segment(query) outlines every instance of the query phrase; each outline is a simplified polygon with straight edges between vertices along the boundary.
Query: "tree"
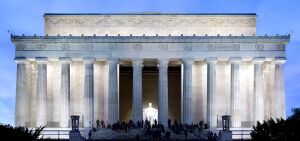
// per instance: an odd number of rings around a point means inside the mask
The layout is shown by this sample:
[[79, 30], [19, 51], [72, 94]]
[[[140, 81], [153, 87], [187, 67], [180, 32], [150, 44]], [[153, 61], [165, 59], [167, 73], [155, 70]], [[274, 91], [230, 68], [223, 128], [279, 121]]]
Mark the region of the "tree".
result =
[[46, 140], [40, 137], [42, 130], [43, 132], [44, 127], [38, 127], [34, 130], [31, 130], [27, 128], [19, 126], [20, 127], [12, 127], [12, 126], [8, 124], [9, 125], [4, 124], [0, 124], [0, 131], [1, 137], [2, 139], [13, 140], [31, 141]]
[[300, 139], [300, 108], [296, 108], [291, 111], [293, 111], [293, 115], [288, 118], [287, 120], [282, 119], [277, 119], [275, 120], [271, 118], [271, 119], [266, 120], [261, 123], [257, 121], [257, 125], [253, 127], [253, 131], [251, 132], [251, 136], [253, 141], [299, 141]]

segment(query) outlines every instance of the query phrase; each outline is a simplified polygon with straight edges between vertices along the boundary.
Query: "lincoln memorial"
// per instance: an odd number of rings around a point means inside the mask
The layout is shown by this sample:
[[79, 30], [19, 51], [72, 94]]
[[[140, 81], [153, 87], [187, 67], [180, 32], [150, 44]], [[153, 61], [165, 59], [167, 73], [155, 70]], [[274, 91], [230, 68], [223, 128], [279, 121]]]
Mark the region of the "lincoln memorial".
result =
[[44, 35], [12, 35], [11, 39], [15, 47], [15, 59], [17, 66], [15, 126], [36, 127], [44, 124], [48, 128], [70, 128], [70, 115], [80, 115], [80, 127], [91, 127], [95, 125], [97, 119], [110, 123], [127, 120], [140, 121], [145, 117], [156, 118], [159, 123], [166, 125], [168, 119], [175, 120], [186, 124], [197, 123], [202, 120], [212, 127], [221, 127], [221, 115], [231, 115], [231, 128], [251, 127], [258, 121], [263, 121], [264, 119], [286, 117], [285, 104], [284, 65], [286, 59], [286, 46], [290, 39], [289, 35], [256, 36], [256, 14], [237, 14], [159, 13], [89, 14], [72, 14], [48, 13], [44, 16]]

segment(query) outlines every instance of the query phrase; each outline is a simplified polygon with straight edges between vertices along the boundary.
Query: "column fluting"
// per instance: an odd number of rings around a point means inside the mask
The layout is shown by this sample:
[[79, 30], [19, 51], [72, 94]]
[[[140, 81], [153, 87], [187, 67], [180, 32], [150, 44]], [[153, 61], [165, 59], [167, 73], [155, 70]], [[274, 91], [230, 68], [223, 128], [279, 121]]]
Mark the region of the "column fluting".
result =
[[111, 59], [107, 61], [109, 69], [109, 73], [108, 95], [108, 122], [111, 124], [119, 120], [119, 101], [118, 84], [118, 73], [117, 69], [118, 65], [118, 59]]
[[93, 127], [94, 123], [94, 71], [94, 64], [95, 60], [94, 58], [86, 57], [88, 58], [83, 58], [83, 61], [85, 65], [85, 69], [84, 86], [84, 123], [84, 127]]
[[182, 110], [183, 115], [182, 118], [183, 116], [182, 122], [187, 124], [191, 124], [192, 122], [192, 95], [193, 97], [192, 90], [192, 68], [193, 60], [191, 59], [183, 59], [184, 69], [183, 76], [184, 74], [183, 81], [183, 112]]
[[158, 67], [159, 69], [159, 82], [158, 103], [159, 101], [158, 110], [158, 122], [166, 127], [167, 126], [168, 114], [168, 66], [169, 60], [167, 59], [162, 59], [158, 61], [159, 65]]
[[275, 65], [275, 103], [275, 114], [276, 118], [286, 118], [285, 107], [285, 93], [284, 76], [284, 64], [286, 60], [286, 58], [280, 57], [277, 58], [276, 57], [274, 61]]
[[142, 74], [143, 60], [141, 59], [137, 59], [132, 61], [133, 67], [133, 121], [136, 122], [139, 120], [140, 121], [142, 121], [143, 117], [143, 113], [142, 96]]
[[70, 112], [69, 108], [70, 106], [70, 67], [71, 59], [66, 57], [62, 57], [60, 58], [59, 58], [61, 65], [61, 112], [60, 127], [65, 127], [63, 128], [69, 127], [69, 122], [70, 116], [69, 118]]
[[234, 127], [239, 127], [241, 126], [241, 122], [238, 116], [239, 107], [238, 103], [238, 99], [240, 92], [240, 68], [241, 58], [239, 57], [231, 57], [229, 61], [231, 65], [231, 89], [230, 104], [231, 122], [231, 126]]
[[36, 58], [37, 68], [38, 66], [37, 90], [37, 122], [37, 126], [45, 126], [47, 123], [47, 63], [48, 59], [43, 57], [38, 57], [40, 58]]
[[254, 122], [258, 121], [262, 122], [264, 119], [264, 96], [263, 71], [262, 65], [263, 65], [265, 58], [261, 57], [257, 57], [253, 59], [254, 69], [254, 120], [255, 120]]
[[15, 58], [15, 60], [17, 64], [17, 71], [16, 90], [16, 98], [15, 117], [15, 126], [25, 126], [26, 118], [27, 117], [26, 114], [27, 114], [26, 109], [27, 102], [26, 99], [27, 94], [26, 85], [26, 77], [27, 79], [26, 72], [26, 64], [28, 63], [25, 57], [21, 57], [19, 58]]
[[207, 66], [207, 120], [209, 127], [217, 127], [217, 115], [216, 102], [215, 104], [216, 98], [216, 70], [217, 58], [211, 57], [213, 58], [206, 58]]

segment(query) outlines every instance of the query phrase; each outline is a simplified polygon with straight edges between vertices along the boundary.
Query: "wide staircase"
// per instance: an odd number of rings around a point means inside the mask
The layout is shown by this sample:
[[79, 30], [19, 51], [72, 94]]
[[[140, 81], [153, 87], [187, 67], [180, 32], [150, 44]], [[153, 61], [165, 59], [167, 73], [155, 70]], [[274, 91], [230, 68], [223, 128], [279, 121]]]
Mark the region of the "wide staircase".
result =
[[[166, 140], [166, 139], [171, 140], [186, 140], [186, 136], [183, 131], [180, 132], [176, 134], [174, 131], [167, 129], [165, 131], [170, 131], [170, 135], [169, 137], [165, 136], [166, 132], [160, 134], [160, 137], [153, 133], [155, 129], [151, 129], [152, 134], [151, 132], [149, 135], [149, 129], [147, 133], [147, 129], [143, 128], [130, 128], [127, 132], [124, 130], [114, 130], [106, 128], [98, 128], [95, 133], [94, 131], [91, 136], [92, 140], [157, 140], [161, 139]], [[208, 130], [209, 129], [204, 129], [200, 130], [195, 130], [187, 132], [187, 139], [190, 140], [207, 140]]]

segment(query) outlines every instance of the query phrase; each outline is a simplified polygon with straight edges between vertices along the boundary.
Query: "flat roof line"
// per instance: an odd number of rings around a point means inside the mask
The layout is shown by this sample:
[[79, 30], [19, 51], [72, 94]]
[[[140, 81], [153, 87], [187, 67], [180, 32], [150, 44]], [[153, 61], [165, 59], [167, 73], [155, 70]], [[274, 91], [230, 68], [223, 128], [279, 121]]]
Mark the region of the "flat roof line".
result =
[[138, 12], [136, 13], [45, 13], [44, 16], [64, 16], [64, 15], [68, 16], [85, 15], [213, 15], [220, 16], [224, 15], [241, 16], [256, 16], [256, 13], [169, 13], [151, 12]]

